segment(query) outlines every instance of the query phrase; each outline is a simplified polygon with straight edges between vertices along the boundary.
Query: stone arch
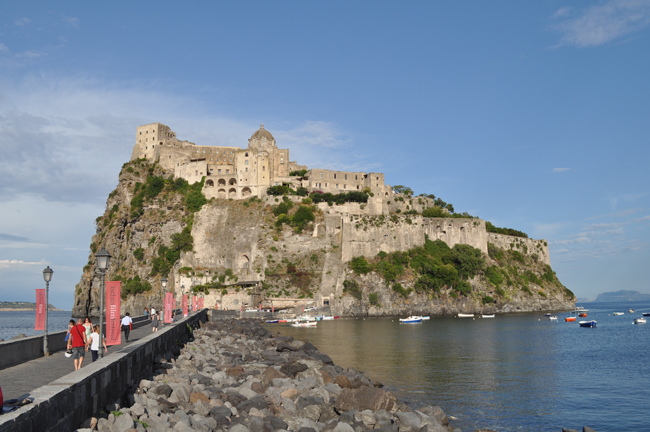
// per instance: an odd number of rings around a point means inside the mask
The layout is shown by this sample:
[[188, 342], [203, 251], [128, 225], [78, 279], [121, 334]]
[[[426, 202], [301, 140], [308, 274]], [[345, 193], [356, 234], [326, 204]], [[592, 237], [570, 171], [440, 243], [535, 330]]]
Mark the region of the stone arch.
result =
[[228, 192], [228, 198], [236, 198], [237, 193], [235, 188], [230, 188]]
[[225, 189], [222, 188], [218, 190], [218, 198], [223, 198], [225, 199], [227, 197]]
[[252, 193], [251, 189], [248, 187], [244, 187], [242, 190], [242, 195], [243, 197], [247, 197], [251, 195]]
[[239, 267], [243, 269], [247, 269], [249, 265], [250, 261], [248, 255], [244, 254], [240, 256], [239, 261]]
[[214, 187], [214, 181], [210, 179], [206, 181], [206, 187]]
[[236, 178], [231, 178], [229, 181], [229, 185], [231, 185], [232, 186], [237, 184], [237, 182]]
[[226, 186], [226, 182], [225, 179], [222, 178], [218, 180], [218, 185], [221, 186]]

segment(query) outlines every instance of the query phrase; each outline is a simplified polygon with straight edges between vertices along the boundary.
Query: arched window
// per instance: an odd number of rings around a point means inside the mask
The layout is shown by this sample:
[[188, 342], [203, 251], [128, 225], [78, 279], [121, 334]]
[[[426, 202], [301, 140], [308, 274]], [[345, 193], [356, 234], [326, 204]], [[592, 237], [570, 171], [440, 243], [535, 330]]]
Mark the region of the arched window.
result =
[[249, 161], [247, 160], [245, 160], [245, 165], [248, 165], [249, 163]]

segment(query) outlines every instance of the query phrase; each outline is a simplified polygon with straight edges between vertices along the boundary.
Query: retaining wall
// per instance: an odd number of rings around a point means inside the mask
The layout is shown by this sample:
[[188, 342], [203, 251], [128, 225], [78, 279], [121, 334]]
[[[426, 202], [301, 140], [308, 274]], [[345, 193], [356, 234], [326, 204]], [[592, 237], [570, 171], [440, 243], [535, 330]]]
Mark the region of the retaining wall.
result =
[[[44, 356], [43, 345], [43, 341], [44, 335], [37, 335], [8, 341], [0, 342], [0, 369], [29, 361]], [[67, 330], [60, 331], [48, 334], [48, 352], [53, 353], [66, 349], [67, 343], [65, 337]], [[133, 328], [137, 328], [152, 322], [146, 317], [142, 316], [133, 318]]]
[[206, 322], [208, 311], [204, 309], [137, 341], [130, 344], [121, 350], [31, 392], [29, 396], [34, 399], [32, 403], [12, 412], [0, 416], [0, 432], [10, 432], [53, 431], [68, 432], [76, 429], [86, 420], [96, 414], [109, 404], [123, 397], [132, 386], [137, 386], [142, 379], [152, 378], [154, 358], [171, 350], [179, 340], [184, 342], [187, 338], [186, 324], [193, 325], [199, 321]]

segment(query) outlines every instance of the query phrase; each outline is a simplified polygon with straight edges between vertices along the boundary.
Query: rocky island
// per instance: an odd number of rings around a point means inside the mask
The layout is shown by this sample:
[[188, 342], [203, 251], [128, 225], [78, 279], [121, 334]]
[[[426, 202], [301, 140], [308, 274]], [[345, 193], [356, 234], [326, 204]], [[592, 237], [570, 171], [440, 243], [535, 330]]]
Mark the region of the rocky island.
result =
[[[36, 311], [36, 303], [32, 302], [10, 302], [0, 301], [0, 311], [6, 312], [7, 311]], [[63, 309], [58, 309], [51, 304], [48, 304], [48, 311], [63, 311]]]
[[547, 241], [530, 239], [524, 232], [497, 226], [466, 213], [456, 213], [452, 205], [431, 194], [414, 195], [410, 187], [386, 185], [382, 173], [347, 172], [307, 167], [289, 160], [289, 149], [279, 149], [272, 134], [262, 127], [250, 137], [247, 148], [199, 145], [178, 139], [169, 126], [154, 123], [137, 127], [131, 160], [123, 165], [116, 189], [109, 194], [105, 213], [97, 218], [97, 230], [91, 241], [89, 259], [75, 293], [73, 316], [98, 315], [100, 281], [95, 270], [94, 254], [103, 247], [113, 256], [106, 280], [122, 280], [123, 312], [140, 313], [144, 307], [162, 305], [161, 277], [166, 277], [177, 299], [184, 294], [203, 295], [206, 307], [235, 310], [260, 307], [277, 310], [308, 305], [330, 308], [332, 315], [357, 316], [385, 316], [418, 313], [436, 315], [470, 312], [496, 313], [572, 309], [576, 300], [572, 292], [561, 284], [552, 268]]

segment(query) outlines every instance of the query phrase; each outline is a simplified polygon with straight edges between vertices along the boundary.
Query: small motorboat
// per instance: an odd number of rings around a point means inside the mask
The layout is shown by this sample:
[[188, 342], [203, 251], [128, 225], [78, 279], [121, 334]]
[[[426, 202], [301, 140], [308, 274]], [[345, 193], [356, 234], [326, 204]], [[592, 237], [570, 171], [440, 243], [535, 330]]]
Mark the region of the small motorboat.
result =
[[593, 320], [589, 321], [580, 321], [579, 323], [580, 327], [596, 327], [597, 321]]
[[577, 316], [582, 317], [587, 317], [587, 313], [581, 313]]
[[430, 320], [430, 316], [421, 316], [421, 318], [423, 321], [426, 320]]
[[629, 308], [628, 313], [634, 313], [634, 310], [631, 308]]
[[421, 323], [422, 321], [422, 317], [418, 316], [409, 316], [409, 317], [401, 319], [399, 319], [399, 322], [402, 323]]
[[557, 316], [550, 316], [549, 315], [548, 320], [553, 321], [557, 321], [558, 317], [557, 319]]
[[279, 320], [267, 320], [264, 322], [269, 323], [279, 323]]
[[543, 315], [547, 317], [549, 317], [553, 315], [551, 313], [547, 313]]
[[474, 314], [459, 313], [457, 316], [459, 317], [457, 318], [467, 318], [474, 317]]
[[306, 322], [295, 322], [290, 325], [293, 327], [316, 327], [317, 325], [317, 321], [308, 321]]
[[650, 312], [645, 312], [641, 314], [644, 316], [650, 316]]
[[634, 324], [646, 324], [646, 319], [644, 318], [636, 318], [638, 319], [634, 319]]
[[624, 315], [624, 312], [614, 312], [613, 315], [617, 316]]
[[566, 323], [567, 322], [574, 322], [576, 321], [576, 317], [574, 316], [570, 316], [572, 317], [567, 317], [564, 319]]
[[482, 313], [481, 318], [495, 318], [495, 314], [491, 314], [487, 315]]
[[589, 310], [584, 308], [585, 307], [577, 306], [576, 305], [575, 311], [580, 312], [589, 312]]

